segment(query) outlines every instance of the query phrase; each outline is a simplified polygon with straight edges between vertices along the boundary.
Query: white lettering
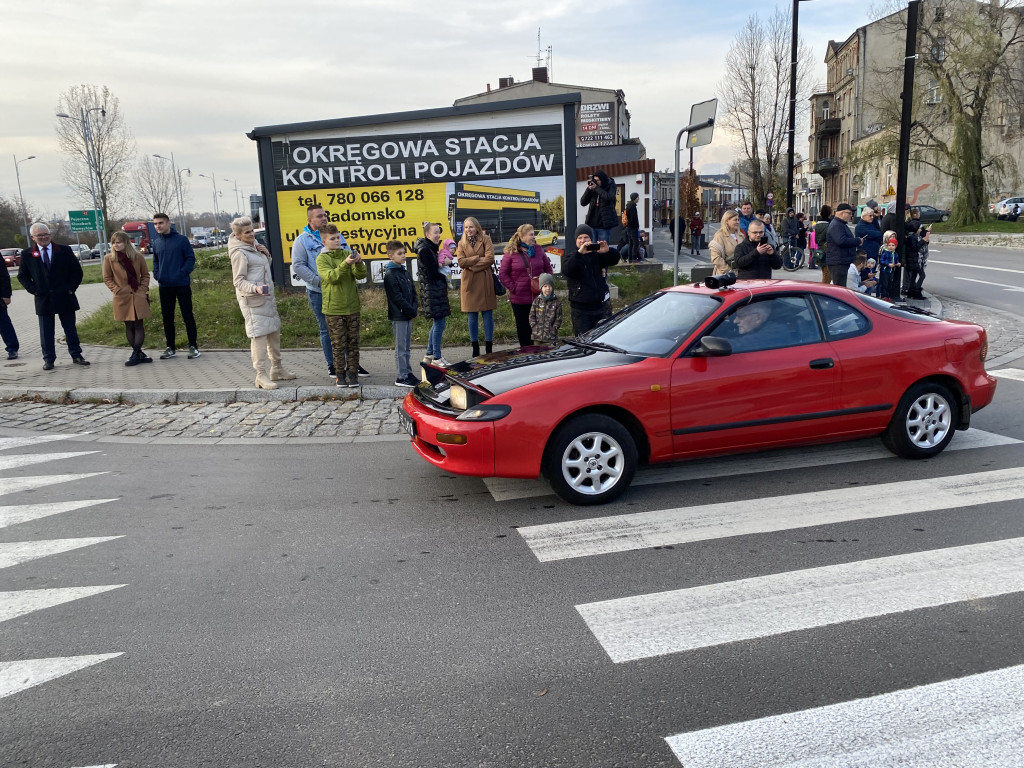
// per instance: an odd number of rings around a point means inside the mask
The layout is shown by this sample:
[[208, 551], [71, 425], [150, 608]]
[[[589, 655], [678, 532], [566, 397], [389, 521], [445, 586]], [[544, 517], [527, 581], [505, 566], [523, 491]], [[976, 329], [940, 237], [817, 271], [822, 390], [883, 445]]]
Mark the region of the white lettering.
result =
[[385, 142], [380, 149], [382, 156], [388, 159], [393, 159], [397, 157], [399, 153], [399, 146], [394, 142]]
[[455, 155], [459, 153], [459, 140], [453, 137], [449, 138], [445, 141], [446, 151], [449, 155]]
[[298, 147], [293, 150], [293, 160], [298, 163], [303, 164], [309, 162], [310, 154], [308, 148], [304, 147]]

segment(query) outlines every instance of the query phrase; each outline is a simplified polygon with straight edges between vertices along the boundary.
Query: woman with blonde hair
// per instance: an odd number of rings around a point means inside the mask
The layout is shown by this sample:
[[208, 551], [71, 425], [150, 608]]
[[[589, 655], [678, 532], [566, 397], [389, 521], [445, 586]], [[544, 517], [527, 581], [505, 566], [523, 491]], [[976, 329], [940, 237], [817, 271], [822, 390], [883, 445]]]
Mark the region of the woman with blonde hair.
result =
[[532, 331], [529, 320], [530, 310], [536, 296], [540, 293], [539, 278], [542, 273], [553, 274], [553, 268], [549, 259], [541, 247], [536, 245], [536, 236], [533, 225], [523, 223], [510, 239], [505, 249], [499, 270], [499, 279], [507, 289], [515, 320], [519, 346], [527, 346], [531, 344]]
[[144, 320], [151, 317], [149, 294], [150, 275], [145, 259], [135, 248], [129, 236], [123, 232], [115, 232], [111, 238], [111, 249], [103, 259], [103, 281], [113, 295], [112, 303], [115, 320], [124, 322], [126, 337], [132, 353], [124, 365], [129, 366], [152, 362], [152, 358], [143, 353], [142, 348], [145, 338]]
[[295, 375], [284, 369], [281, 361], [280, 340], [281, 321], [276, 306], [269, 251], [261, 244], [257, 244], [251, 217], [239, 217], [231, 222], [232, 233], [228, 240], [228, 250], [237, 300], [245, 322], [245, 333], [251, 340], [251, 360], [256, 373], [255, 387], [265, 389], [277, 389], [276, 381], [296, 379]]
[[724, 274], [733, 269], [733, 257], [736, 247], [742, 239], [740, 232], [740, 216], [735, 210], [729, 209], [722, 215], [720, 228], [715, 234], [709, 246], [715, 275]]
[[498, 304], [494, 288], [493, 267], [495, 262], [492, 241], [482, 230], [477, 218], [469, 217], [464, 220], [462, 236], [457, 246], [456, 259], [461, 272], [460, 294], [462, 311], [467, 315], [468, 329], [474, 358], [480, 354], [479, 333], [479, 314], [483, 316], [486, 354], [492, 352], [494, 327], [493, 312]]

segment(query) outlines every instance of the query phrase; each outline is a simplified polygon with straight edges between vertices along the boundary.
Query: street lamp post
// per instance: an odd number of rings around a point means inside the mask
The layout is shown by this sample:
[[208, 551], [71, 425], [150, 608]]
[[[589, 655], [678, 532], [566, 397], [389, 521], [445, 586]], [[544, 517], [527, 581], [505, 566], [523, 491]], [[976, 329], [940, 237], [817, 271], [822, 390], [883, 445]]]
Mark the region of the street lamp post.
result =
[[236, 198], [236, 216], [245, 215], [245, 212], [241, 210], [241, 206], [239, 200], [239, 188], [236, 180], [228, 179], [223, 179], [224, 181], [229, 182], [233, 184], [233, 190], [235, 194]]
[[26, 239], [26, 248], [29, 244], [29, 226], [27, 212], [21, 188], [19, 166], [21, 162], [24, 162], [35, 158], [36, 156], [32, 155], [19, 161], [14, 154], [18, 191], [22, 213], [22, 221], [25, 230], [23, 233]]
[[209, 179], [213, 184], [214, 219], [214, 229], [216, 233], [219, 228], [218, 225], [219, 212], [218, 201], [218, 192], [216, 187], [215, 172], [211, 177], [200, 173], [198, 176]]
[[794, 203], [793, 183], [794, 178], [795, 142], [795, 122], [798, 70], [798, 27], [799, 3], [808, 0], [793, 0], [792, 7], [791, 56], [790, 89], [788, 142], [787, 183], [787, 207], [793, 207]]
[[174, 178], [176, 198], [179, 210], [179, 232], [184, 235], [185, 226], [182, 185], [180, 173], [187, 172], [191, 177], [191, 172], [189, 168], [177, 169], [172, 151], [170, 158], [157, 154], [153, 154], [153, 157], [169, 161], [172, 165], [172, 171]]
[[[101, 212], [96, 193], [96, 187], [100, 185], [100, 174], [99, 161], [91, 131], [91, 127], [88, 116], [91, 112], [99, 111], [105, 117], [105, 107], [95, 107], [87, 109], [83, 106], [80, 110], [80, 122], [82, 126], [90, 184], [90, 189], [93, 202], [94, 211]], [[103, 249], [102, 245], [106, 240], [105, 228], [106, 224], [105, 219], [101, 228], [97, 219], [97, 247], [103, 256]], [[75, 120], [74, 117], [66, 113], [58, 113], [56, 117]], [[98, 219], [101, 213], [96, 213]]]

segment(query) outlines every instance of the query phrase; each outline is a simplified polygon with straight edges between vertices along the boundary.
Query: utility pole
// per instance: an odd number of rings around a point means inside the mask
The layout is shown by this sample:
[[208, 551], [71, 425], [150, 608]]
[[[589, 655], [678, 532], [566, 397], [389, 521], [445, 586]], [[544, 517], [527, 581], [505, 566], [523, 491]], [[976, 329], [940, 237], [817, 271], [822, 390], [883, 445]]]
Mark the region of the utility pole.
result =
[[792, 5], [791, 65], [790, 84], [787, 178], [787, 207], [794, 207], [794, 195], [793, 191], [794, 177], [795, 145], [795, 123], [797, 88], [798, 60], [798, 26], [799, 4], [800, 0], [793, 0]]
[[[900, 138], [898, 160], [896, 195], [897, 222], [895, 231], [899, 245], [902, 265], [905, 251], [903, 244], [905, 235], [905, 215], [909, 168], [910, 138], [914, 97], [914, 80], [917, 55], [916, 46], [921, 0], [910, 0], [907, 12], [907, 33], [905, 46], [904, 75], [903, 89], [901, 94], [902, 104]], [[902, 266], [893, 273], [893, 289], [898, 300], [902, 282]]]

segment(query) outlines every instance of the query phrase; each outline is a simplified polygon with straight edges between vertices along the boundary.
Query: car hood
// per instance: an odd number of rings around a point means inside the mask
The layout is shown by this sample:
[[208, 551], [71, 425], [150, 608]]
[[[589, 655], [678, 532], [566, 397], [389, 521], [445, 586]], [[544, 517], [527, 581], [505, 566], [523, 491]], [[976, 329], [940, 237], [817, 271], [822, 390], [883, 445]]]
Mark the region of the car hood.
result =
[[448, 368], [448, 375], [454, 379], [469, 382], [495, 395], [529, 384], [565, 375], [631, 364], [643, 361], [644, 357], [564, 344], [559, 346], [530, 346], [488, 354], [458, 363]]

